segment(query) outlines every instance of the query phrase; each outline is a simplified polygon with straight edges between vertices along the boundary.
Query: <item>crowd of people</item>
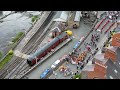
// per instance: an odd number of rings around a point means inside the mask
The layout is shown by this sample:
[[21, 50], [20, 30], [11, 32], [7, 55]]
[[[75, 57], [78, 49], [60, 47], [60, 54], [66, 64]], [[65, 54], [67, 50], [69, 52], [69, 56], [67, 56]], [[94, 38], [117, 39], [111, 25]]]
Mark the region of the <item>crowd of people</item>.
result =
[[107, 15], [106, 17], [110, 19], [111, 21], [116, 22], [117, 22], [118, 17], [120, 16], [120, 12], [118, 11], [109, 11], [108, 10]]

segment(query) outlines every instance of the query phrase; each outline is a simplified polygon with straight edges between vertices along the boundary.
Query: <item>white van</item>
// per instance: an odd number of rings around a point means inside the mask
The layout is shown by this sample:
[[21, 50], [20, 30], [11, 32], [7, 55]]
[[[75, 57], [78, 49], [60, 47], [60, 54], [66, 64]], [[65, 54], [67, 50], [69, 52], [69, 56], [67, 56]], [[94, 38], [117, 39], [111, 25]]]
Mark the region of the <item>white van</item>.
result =
[[52, 69], [56, 68], [56, 67], [60, 62], [60, 60], [56, 60], [51, 66]]

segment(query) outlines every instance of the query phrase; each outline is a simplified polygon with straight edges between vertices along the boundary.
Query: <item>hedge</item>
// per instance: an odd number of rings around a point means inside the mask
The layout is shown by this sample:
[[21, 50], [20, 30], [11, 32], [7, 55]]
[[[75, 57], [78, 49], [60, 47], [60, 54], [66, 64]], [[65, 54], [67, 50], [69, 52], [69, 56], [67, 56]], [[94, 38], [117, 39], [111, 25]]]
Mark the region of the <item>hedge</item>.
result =
[[16, 38], [13, 38], [12, 42], [14, 43], [18, 41], [24, 33], [25, 32], [20, 32], [14, 37]]
[[31, 20], [33, 22], [37, 21], [38, 20], [38, 16], [33, 16]]

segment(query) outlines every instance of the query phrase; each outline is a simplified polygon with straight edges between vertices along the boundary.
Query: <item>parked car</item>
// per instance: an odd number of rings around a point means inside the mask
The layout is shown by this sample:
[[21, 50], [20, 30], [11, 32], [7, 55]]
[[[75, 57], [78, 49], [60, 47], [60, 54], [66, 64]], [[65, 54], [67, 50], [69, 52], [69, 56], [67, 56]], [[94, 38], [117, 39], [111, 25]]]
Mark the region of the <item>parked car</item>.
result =
[[84, 39], [86, 37], [82, 36], [78, 42], [74, 45], [73, 49], [77, 49], [77, 48]]
[[45, 78], [47, 75], [47, 74], [52, 70], [48, 68], [48, 69], [45, 70], [40, 76], [41, 79]]
[[51, 66], [52, 69], [56, 68], [56, 67], [60, 62], [60, 60], [56, 60]]

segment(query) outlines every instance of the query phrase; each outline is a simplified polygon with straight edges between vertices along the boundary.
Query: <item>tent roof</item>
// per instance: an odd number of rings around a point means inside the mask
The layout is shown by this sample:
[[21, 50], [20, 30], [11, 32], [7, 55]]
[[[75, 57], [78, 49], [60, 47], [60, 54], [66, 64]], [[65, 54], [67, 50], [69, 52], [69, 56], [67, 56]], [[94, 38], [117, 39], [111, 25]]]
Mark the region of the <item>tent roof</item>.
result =
[[57, 18], [52, 21], [61, 22], [65, 22], [67, 21], [61, 18]]
[[80, 21], [80, 17], [82, 16], [81, 11], [76, 11], [76, 13], [74, 21]]
[[68, 17], [69, 12], [67, 11], [62, 11], [59, 17], [53, 20], [54, 21], [66, 22]]

